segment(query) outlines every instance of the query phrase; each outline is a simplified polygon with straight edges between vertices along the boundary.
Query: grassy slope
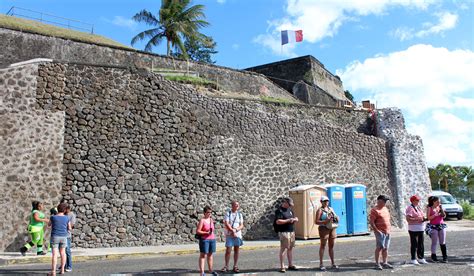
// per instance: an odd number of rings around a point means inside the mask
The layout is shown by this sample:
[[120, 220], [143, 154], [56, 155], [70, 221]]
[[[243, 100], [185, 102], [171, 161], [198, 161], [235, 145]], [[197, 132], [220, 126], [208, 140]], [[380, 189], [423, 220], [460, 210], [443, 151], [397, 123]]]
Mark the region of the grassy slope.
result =
[[11, 16], [1, 15], [0, 13], [0, 27], [9, 29], [29, 32], [48, 36], [57, 37], [88, 43], [131, 49], [133, 49], [111, 39], [98, 35], [57, 27], [52, 25], [46, 24], [31, 20]]

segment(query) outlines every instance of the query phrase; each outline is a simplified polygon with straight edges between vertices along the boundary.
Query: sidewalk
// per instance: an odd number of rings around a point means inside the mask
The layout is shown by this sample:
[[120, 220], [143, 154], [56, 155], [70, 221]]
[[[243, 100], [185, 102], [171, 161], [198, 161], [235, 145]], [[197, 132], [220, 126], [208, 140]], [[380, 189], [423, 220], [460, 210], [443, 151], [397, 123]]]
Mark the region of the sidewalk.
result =
[[[197, 243], [173, 245], [134, 247], [91, 248], [73, 248], [72, 253], [74, 262], [79, 262], [97, 260], [113, 260], [127, 258], [149, 257], [153, 256], [168, 255], [196, 254], [199, 252]], [[0, 252], [0, 266], [16, 265], [21, 264], [51, 263], [51, 254], [43, 256], [36, 256], [35, 253], [29, 253], [25, 256], [21, 256], [19, 252]], [[266, 248], [279, 248], [279, 240], [265, 240], [263, 241], [244, 241], [244, 246], [240, 249], [244, 251], [263, 249]], [[370, 235], [338, 237], [337, 243], [348, 243], [358, 241], [373, 241], [374, 237], [372, 233]], [[466, 223], [458, 224], [450, 223], [447, 231], [463, 231], [472, 229], [473, 223]], [[319, 239], [313, 239], [309, 240], [297, 240], [296, 245], [300, 246], [319, 245]], [[407, 231], [396, 228], [392, 230], [392, 237], [404, 236], [408, 236]], [[221, 252], [225, 250], [224, 243], [220, 242], [217, 245], [217, 252]]]

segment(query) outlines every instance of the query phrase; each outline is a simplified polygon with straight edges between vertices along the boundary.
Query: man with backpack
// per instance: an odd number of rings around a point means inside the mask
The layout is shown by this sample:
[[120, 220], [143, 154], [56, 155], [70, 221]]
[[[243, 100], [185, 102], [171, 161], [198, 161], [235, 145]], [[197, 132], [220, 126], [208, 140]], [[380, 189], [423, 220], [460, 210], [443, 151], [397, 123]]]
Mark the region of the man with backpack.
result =
[[225, 265], [221, 272], [228, 272], [228, 270], [232, 248], [234, 248], [234, 265], [232, 271], [235, 273], [239, 273], [238, 262], [240, 245], [241, 246], [243, 245], [242, 236], [242, 230], [244, 227], [242, 214], [238, 210], [240, 206], [238, 201], [232, 201], [231, 205], [231, 209], [225, 215], [224, 219], [225, 245], [226, 249], [225, 256]]
[[294, 216], [294, 215], [290, 207], [294, 206], [292, 198], [283, 198], [282, 202], [280, 206], [275, 213], [274, 229], [278, 234], [280, 241], [280, 250], [279, 254], [280, 266], [280, 272], [285, 273], [286, 271], [284, 264], [283, 256], [286, 250], [287, 253], [288, 265], [288, 270], [299, 270], [293, 264], [293, 249], [295, 245], [295, 235], [294, 224], [298, 222], [298, 218]]

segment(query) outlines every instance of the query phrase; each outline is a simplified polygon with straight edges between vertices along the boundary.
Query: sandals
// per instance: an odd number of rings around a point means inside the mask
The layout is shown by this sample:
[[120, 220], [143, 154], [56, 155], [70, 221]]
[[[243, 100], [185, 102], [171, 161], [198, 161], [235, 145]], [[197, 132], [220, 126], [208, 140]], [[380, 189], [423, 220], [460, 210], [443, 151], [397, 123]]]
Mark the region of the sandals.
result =
[[233, 267], [233, 272], [235, 273], [239, 273], [240, 271], [238, 267], [236, 266]]
[[222, 271], [224, 273], [229, 271], [227, 266], [225, 266], [221, 269], [221, 273]]

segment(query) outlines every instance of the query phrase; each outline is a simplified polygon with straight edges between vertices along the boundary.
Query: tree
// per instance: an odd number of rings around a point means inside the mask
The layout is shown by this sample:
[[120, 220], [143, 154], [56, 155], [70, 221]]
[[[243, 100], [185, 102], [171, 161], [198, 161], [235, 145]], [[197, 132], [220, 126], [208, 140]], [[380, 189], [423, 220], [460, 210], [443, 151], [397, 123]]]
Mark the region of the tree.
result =
[[157, 27], [141, 32], [131, 39], [132, 46], [137, 42], [142, 40], [149, 39], [144, 49], [146, 51], [151, 52], [152, 48], [160, 44], [165, 38], [167, 43], [167, 55], [169, 56], [171, 52], [171, 48], [179, 48], [184, 58], [188, 57], [183, 40], [202, 40], [206, 37], [198, 31], [200, 28], [208, 26], [210, 24], [205, 20], [204, 5], [198, 5], [190, 6], [191, 0], [163, 0], [159, 11], [158, 18], [154, 16], [150, 11], [143, 10], [134, 15], [132, 19], [138, 22], [143, 22], [149, 25]]
[[344, 93], [346, 98], [350, 100], [352, 102], [354, 102], [354, 98], [352, 94], [351, 94], [349, 90], [345, 90]]
[[[202, 40], [195, 40], [193, 39], [185, 41], [184, 45], [188, 56], [190, 60], [204, 62], [214, 64], [215, 62], [211, 55], [218, 53], [218, 52], [215, 48], [217, 44], [212, 37], [207, 37]], [[181, 52], [179, 48], [171, 55], [182, 58], [185, 56]]]

